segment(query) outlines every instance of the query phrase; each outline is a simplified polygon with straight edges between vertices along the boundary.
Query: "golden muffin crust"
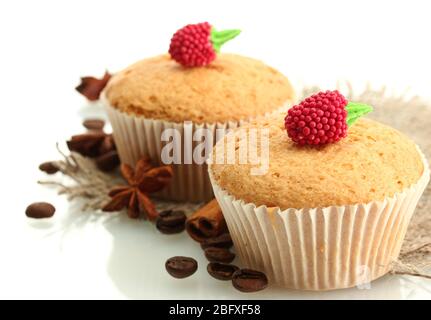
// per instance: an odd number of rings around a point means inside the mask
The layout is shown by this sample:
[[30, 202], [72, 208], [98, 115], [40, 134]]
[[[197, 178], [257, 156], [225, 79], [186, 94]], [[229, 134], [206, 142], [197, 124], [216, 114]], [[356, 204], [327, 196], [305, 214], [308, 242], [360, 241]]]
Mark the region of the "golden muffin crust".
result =
[[161, 119], [175, 122], [192, 121], [198, 123], [209, 123], [244, 120], [275, 110], [287, 102], [293, 100], [294, 94], [293, 88], [286, 77], [276, 70], [257, 60], [233, 54], [219, 54], [216, 60], [208, 66], [196, 68], [186, 68], [178, 64], [167, 55], [162, 55], [139, 61], [112, 77], [105, 90], [106, 96], [111, 105], [121, 111], [135, 115], [155, 119]]
[[[369, 119], [359, 119], [349, 130], [347, 137], [336, 143], [317, 148], [308, 146], [301, 147], [294, 144], [287, 136], [283, 121], [284, 113], [272, 117], [255, 121], [242, 127], [242, 129], [264, 127], [269, 128], [269, 169], [265, 175], [251, 175], [249, 170], [257, 165], [238, 165], [238, 150], [235, 151], [235, 165], [225, 164], [212, 164], [210, 168], [212, 175], [220, 187], [238, 199], [251, 203], [284, 209], [293, 208], [310, 208], [365, 203], [390, 197], [417, 182], [423, 173], [424, 169], [422, 159], [414, 143], [395, 129]], [[236, 130], [236, 146], [240, 140]]]

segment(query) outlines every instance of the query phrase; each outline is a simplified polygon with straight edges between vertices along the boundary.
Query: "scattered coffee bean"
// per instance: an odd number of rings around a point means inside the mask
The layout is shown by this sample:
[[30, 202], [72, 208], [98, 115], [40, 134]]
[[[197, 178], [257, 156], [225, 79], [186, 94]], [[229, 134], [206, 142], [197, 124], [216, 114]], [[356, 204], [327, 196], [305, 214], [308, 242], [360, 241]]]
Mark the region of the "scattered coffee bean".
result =
[[234, 273], [240, 269], [237, 266], [229, 264], [225, 264], [216, 262], [212, 262], [208, 264], [207, 269], [208, 273], [213, 277], [219, 280], [231, 280]]
[[39, 168], [40, 170], [48, 174], [53, 174], [59, 171], [59, 168], [52, 162], [45, 162], [41, 164], [40, 163]]
[[91, 130], [101, 130], [104, 128], [105, 122], [105, 121], [98, 119], [88, 119], [84, 121], [83, 120], [83, 125], [86, 129]]
[[49, 203], [45, 202], [35, 202], [37, 203], [30, 204], [26, 209], [25, 213], [27, 217], [32, 218], [38, 219], [45, 218], [49, 218], [53, 216], [55, 212], [55, 207]]
[[183, 210], [166, 210], [159, 213], [159, 220], [163, 222], [164, 225], [173, 226], [175, 226], [179, 224], [184, 224], [186, 220], [186, 216]]
[[167, 260], [165, 264], [165, 267], [168, 273], [172, 276], [176, 278], [185, 278], [190, 276], [196, 272], [198, 265], [196, 260], [192, 258], [188, 257], [179, 256], [175, 256]]
[[66, 141], [68, 147], [70, 151], [77, 152], [86, 157], [96, 158], [101, 155], [99, 150], [100, 146], [107, 135], [107, 134], [101, 131], [89, 131], [89, 132], [82, 134], [72, 136], [70, 140]]
[[185, 226], [186, 216], [184, 212], [179, 210], [167, 210], [160, 212], [156, 222], [156, 226], [158, 230], [162, 233], [167, 234], [172, 234], [179, 233], [185, 230]]
[[235, 288], [240, 291], [245, 292], [254, 292], [262, 290], [266, 288], [268, 284], [268, 280], [265, 274], [261, 272], [249, 269], [242, 269], [235, 272], [232, 277], [232, 283]]
[[99, 169], [105, 172], [111, 171], [115, 169], [120, 163], [120, 160], [117, 151], [113, 150], [113, 151], [108, 152], [96, 158], [95, 161], [96, 164]]
[[233, 245], [231, 237], [229, 233], [225, 233], [213, 238], [209, 238], [205, 240], [201, 243], [201, 249], [205, 249], [209, 247], [230, 248]]
[[115, 142], [113, 138], [112, 134], [110, 134], [105, 136], [98, 149], [98, 154], [101, 155], [102, 155], [111, 151], [116, 150]]
[[210, 248], [206, 248], [204, 252], [207, 259], [211, 262], [218, 262], [229, 263], [233, 261], [235, 257], [235, 254], [230, 251], [228, 250], [230, 249], [214, 247], [208, 247]]
[[156, 224], [157, 229], [162, 233], [165, 234], [175, 234], [183, 232], [185, 230], [185, 226], [183, 223], [181, 226], [181, 224], [174, 226], [170, 226], [164, 225], [159, 221], [157, 221]]

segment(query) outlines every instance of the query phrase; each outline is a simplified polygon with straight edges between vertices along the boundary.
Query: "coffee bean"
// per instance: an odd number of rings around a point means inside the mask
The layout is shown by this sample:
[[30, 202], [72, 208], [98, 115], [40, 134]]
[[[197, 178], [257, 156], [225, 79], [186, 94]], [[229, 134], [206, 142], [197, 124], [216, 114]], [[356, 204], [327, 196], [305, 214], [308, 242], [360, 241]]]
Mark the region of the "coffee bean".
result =
[[167, 260], [165, 264], [165, 267], [168, 273], [172, 276], [176, 278], [185, 278], [190, 276], [196, 272], [198, 265], [196, 260], [192, 258], [188, 257], [179, 256], [175, 256]]
[[48, 174], [53, 174], [59, 171], [59, 169], [54, 163], [49, 161], [50, 162], [45, 162], [39, 165], [39, 169], [44, 172]]
[[232, 283], [235, 288], [240, 291], [245, 292], [254, 292], [262, 290], [266, 288], [268, 284], [268, 280], [265, 274], [261, 272], [249, 269], [242, 269], [235, 272], [232, 277]]
[[160, 213], [157, 219], [156, 224], [157, 229], [162, 233], [167, 234], [172, 234], [179, 233], [185, 230], [185, 226], [186, 216], [184, 212], [179, 210], [176, 211], [172, 210], [167, 210]]
[[184, 224], [186, 220], [186, 216], [184, 212], [185, 211], [177, 210], [166, 210], [159, 213], [159, 220], [162, 221], [164, 225], [171, 226], [175, 226], [179, 224]]
[[110, 134], [105, 136], [98, 149], [99, 156], [100, 155], [102, 155], [111, 151], [116, 150], [115, 142], [113, 138], [112, 134]]
[[216, 237], [205, 239], [201, 244], [201, 249], [205, 249], [209, 247], [230, 248], [233, 245], [232, 240], [229, 233], [225, 233]]
[[229, 263], [233, 261], [235, 257], [235, 254], [229, 251], [229, 249], [224, 248], [211, 247], [207, 248], [206, 248], [204, 252], [207, 259], [211, 262], [218, 262]]
[[68, 147], [70, 151], [77, 152], [86, 157], [96, 158], [101, 155], [99, 148], [106, 136], [105, 132], [99, 131], [89, 131], [89, 132], [82, 134], [72, 136], [70, 140], [66, 141]]
[[117, 151], [113, 150], [98, 157], [95, 160], [97, 166], [101, 171], [108, 172], [113, 170], [120, 164], [120, 160]]
[[231, 280], [234, 273], [240, 269], [238, 267], [234, 265], [215, 262], [212, 262], [208, 264], [207, 269], [208, 273], [213, 277], [219, 280]]
[[185, 224], [180, 224], [176, 226], [170, 226], [164, 225], [159, 221], [157, 221], [156, 224], [157, 229], [162, 233], [165, 234], [175, 234], [183, 232], [185, 229]]
[[45, 218], [49, 218], [53, 216], [55, 212], [55, 207], [49, 203], [45, 202], [35, 202], [37, 203], [30, 204], [26, 209], [25, 213], [27, 217], [32, 218], [38, 219]]
[[83, 120], [83, 125], [86, 129], [91, 130], [101, 130], [104, 128], [105, 122], [105, 121], [98, 119], [88, 119], [84, 121]]

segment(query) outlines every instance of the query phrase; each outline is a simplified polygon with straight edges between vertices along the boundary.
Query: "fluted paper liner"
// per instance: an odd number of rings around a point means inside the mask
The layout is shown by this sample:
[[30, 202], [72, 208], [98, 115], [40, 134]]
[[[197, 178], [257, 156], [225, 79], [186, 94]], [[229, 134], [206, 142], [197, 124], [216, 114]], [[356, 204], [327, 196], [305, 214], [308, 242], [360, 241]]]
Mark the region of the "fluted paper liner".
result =
[[386, 274], [390, 269], [393, 261], [398, 257], [406, 231], [419, 199], [429, 181], [430, 174], [427, 161], [419, 149], [423, 159], [424, 172], [418, 182], [402, 192], [386, 198], [382, 201], [376, 201], [364, 204], [307, 209], [288, 209], [282, 211], [278, 208], [259, 207], [235, 198], [217, 185], [210, 173], [210, 177], [215, 195], [221, 207], [238, 254], [243, 263], [247, 267], [265, 272], [271, 283], [288, 288], [308, 290], [328, 290], [346, 288], [367, 283]]
[[[134, 166], [141, 156], [147, 155], [159, 164], [163, 164], [161, 160], [162, 147], [168, 142], [161, 141], [161, 135], [163, 130], [171, 128], [176, 129], [181, 133], [181, 141], [177, 141], [183, 157], [184, 149], [184, 136], [193, 137], [193, 134], [199, 129], [211, 129], [213, 138], [212, 145], [216, 144], [216, 129], [233, 129], [252, 119], [248, 119], [241, 121], [231, 121], [224, 123], [209, 123], [201, 124], [191, 123], [187, 125], [180, 123], [151, 119], [129, 115], [114, 108], [110, 104], [102, 92], [101, 98], [102, 102], [105, 107], [113, 129], [113, 133], [118, 152], [121, 162]], [[199, 164], [194, 163], [192, 164], [173, 164], [174, 176], [171, 183], [157, 195], [164, 199], [195, 202], [207, 202], [214, 198], [214, 195], [208, 175], [207, 163]], [[195, 146], [202, 142], [194, 141], [192, 147], [193, 152]], [[282, 108], [288, 108], [284, 105]]]

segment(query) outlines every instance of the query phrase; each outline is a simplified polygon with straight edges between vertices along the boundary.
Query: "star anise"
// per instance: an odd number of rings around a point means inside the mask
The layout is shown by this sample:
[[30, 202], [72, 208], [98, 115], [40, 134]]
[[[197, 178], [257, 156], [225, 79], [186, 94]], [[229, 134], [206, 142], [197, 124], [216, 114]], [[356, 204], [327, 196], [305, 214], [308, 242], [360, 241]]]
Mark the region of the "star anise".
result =
[[81, 82], [75, 89], [89, 100], [91, 101], [95, 101], [99, 99], [101, 93], [110, 79], [111, 78], [111, 74], [107, 72], [106, 71], [102, 79], [98, 79], [94, 77], [83, 77], [81, 78]]
[[148, 194], [162, 190], [170, 181], [173, 175], [173, 169], [169, 166], [165, 166], [153, 167], [148, 157], [142, 157], [137, 163], [134, 170], [130, 165], [122, 164], [120, 168], [122, 175], [128, 184], [115, 187], [108, 193], [112, 200], [101, 209], [108, 212], [119, 211], [127, 206], [127, 212], [129, 217], [135, 219], [142, 215], [150, 220], [154, 220], [159, 216], [154, 204], [149, 197]]

